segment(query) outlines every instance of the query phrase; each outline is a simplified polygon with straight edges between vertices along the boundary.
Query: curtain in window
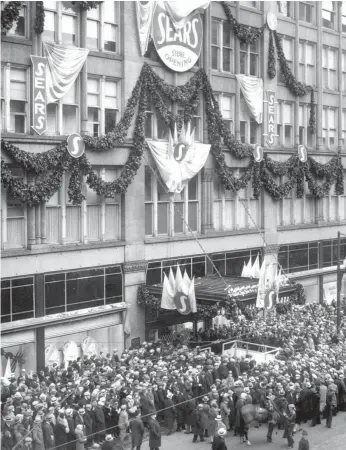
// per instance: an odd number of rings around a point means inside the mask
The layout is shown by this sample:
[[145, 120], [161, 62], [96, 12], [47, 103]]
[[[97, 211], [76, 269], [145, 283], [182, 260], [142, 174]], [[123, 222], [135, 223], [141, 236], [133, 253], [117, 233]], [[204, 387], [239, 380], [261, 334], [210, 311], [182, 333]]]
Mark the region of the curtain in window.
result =
[[263, 80], [260, 78], [252, 77], [239, 74], [236, 77], [238, 81], [245, 100], [253, 116], [257, 123], [262, 123], [263, 117]]
[[48, 62], [48, 65], [46, 73], [47, 79], [47, 104], [55, 102], [64, 96], [74, 83], [80, 71], [86, 60], [89, 50], [84, 48], [66, 47], [53, 43], [44, 42], [43, 44]]

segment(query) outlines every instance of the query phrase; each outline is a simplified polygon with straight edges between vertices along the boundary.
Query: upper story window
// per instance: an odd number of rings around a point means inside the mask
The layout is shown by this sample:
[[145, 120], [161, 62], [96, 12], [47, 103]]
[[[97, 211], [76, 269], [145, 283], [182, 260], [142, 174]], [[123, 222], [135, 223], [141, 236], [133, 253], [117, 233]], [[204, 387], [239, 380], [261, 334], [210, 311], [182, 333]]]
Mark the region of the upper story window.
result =
[[254, 119], [246, 103], [242, 93], [241, 92], [240, 99], [240, 139], [242, 143], [254, 144], [258, 143], [259, 137], [258, 138], [259, 132], [259, 127], [257, 123]]
[[190, 234], [190, 230], [195, 231], [200, 231], [200, 176], [199, 174], [192, 178], [180, 194], [170, 194], [158, 173], [154, 173], [150, 167], [146, 165], [145, 172], [145, 234], [148, 236], [155, 236], [164, 235], [173, 236], [177, 234]]
[[344, 50], [342, 53], [342, 74], [341, 72], [342, 79], [341, 88], [343, 92], [346, 92], [346, 53]]
[[284, 270], [290, 273], [316, 269], [319, 267], [318, 241], [313, 242], [295, 244], [283, 245], [279, 247], [278, 261]]
[[316, 48], [315, 44], [303, 41], [300, 41], [299, 46], [299, 80], [304, 83], [310, 85], [316, 85]]
[[[194, 113], [191, 120], [191, 131], [194, 130], [194, 140], [198, 142], [203, 140], [202, 135], [202, 127], [201, 120], [202, 122], [201, 113], [201, 102], [199, 101], [194, 111]], [[178, 112], [179, 114], [183, 114], [183, 109], [178, 108]]]
[[254, 76], [258, 76], [259, 72], [259, 60], [258, 41], [248, 45], [240, 42], [240, 73], [242, 74]]
[[[259, 256], [260, 264], [262, 263], [262, 248], [256, 248], [254, 249], [239, 250], [220, 253], [214, 253], [212, 256], [213, 265], [218, 269], [219, 273], [223, 276], [240, 276], [244, 267], [244, 263], [248, 263], [250, 258], [253, 265], [258, 255]], [[212, 269], [215, 275], [215, 268]]]
[[314, 5], [312, 1], [302, 1], [304, 2], [299, 2], [299, 20], [304, 22], [311, 23], [313, 22], [313, 15], [314, 11], [313, 9]]
[[333, 1], [322, 1], [322, 26], [334, 30], [336, 27], [336, 14], [337, 2]]
[[91, 136], [100, 136], [113, 130], [116, 124], [118, 115], [119, 82], [115, 80], [107, 79], [104, 77], [100, 78], [88, 77], [88, 131]]
[[[282, 37], [282, 45], [283, 51], [287, 61], [288, 65], [293, 72], [293, 62], [294, 58], [293, 43], [293, 39], [288, 38], [284, 37], [283, 39]], [[281, 71], [282, 70], [279, 70], [278, 82], [284, 83], [285, 81], [284, 77]], [[278, 63], [278, 68], [279, 66], [279, 61]]]
[[62, 43], [63, 45], [78, 46], [80, 45], [79, 33], [79, 27], [80, 27], [78, 14], [79, 8], [71, 2], [44, 1], [45, 15], [45, 22], [44, 31], [42, 35], [44, 41], [48, 41]]
[[7, 64], [2, 71], [2, 101], [2, 129], [4, 132], [15, 133], [26, 133], [28, 129], [28, 69]]
[[277, 106], [277, 125], [278, 145], [285, 147], [293, 147], [293, 104], [284, 102], [279, 102]]
[[344, 0], [342, 3], [341, 9], [342, 7], [342, 32], [345, 33], [346, 33], [346, 3]]
[[[12, 28], [5, 34], [8, 36], [14, 36], [18, 37], [27, 38], [28, 36], [29, 31], [28, 16], [28, 2], [21, 2], [21, 6], [19, 10], [19, 16], [17, 21], [13, 23]], [[8, 2], [1, 2], [1, 9], [3, 10], [7, 3], [10, 3]]]
[[92, 50], [101, 51], [106, 51], [115, 53], [119, 51], [119, 35], [118, 31], [119, 9], [119, 2], [110, 1], [102, 2], [102, 3], [95, 8], [88, 10], [87, 15], [87, 47]]
[[294, 2], [290, 1], [277, 1], [277, 7], [278, 13], [287, 17], [293, 18], [294, 10]]
[[234, 39], [232, 31], [231, 26], [228, 22], [214, 19], [212, 21], [212, 69], [227, 72], [234, 72], [233, 54], [234, 56], [233, 48], [234, 50]]
[[346, 149], [346, 109], [343, 109], [342, 112], [342, 144], [344, 149]]
[[3, 323], [26, 319], [35, 317], [34, 296], [35, 298], [34, 287], [34, 277], [29, 276], [24, 278], [14, 278], [1, 280], [1, 323]]
[[47, 104], [47, 128], [46, 135], [67, 135], [78, 132], [80, 123], [79, 118], [79, 78], [77, 78], [75, 82], [63, 97], [58, 102]]
[[329, 149], [334, 150], [337, 148], [337, 111], [335, 108], [323, 107], [322, 124], [322, 131], [323, 145]]
[[230, 94], [220, 93], [215, 95], [219, 104], [220, 111], [222, 115], [224, 123], [231, 134], [234, 134], [234, 118], [235, 100], [235, 96]]
[[306, 104], [300, 104], [299, 107], [299, 144], [306, 146], [308, 148], [313, 148], [315, 140], [315, 135], [312, 131], [309, 125], [310, 115], [310, 106]]
[[323, 47], [323, 84], [324, 88], [333, 90], [337, 90], [338, 85], [337, 80], [337, 62], [338, 54], [337, 50], [327, 47]]
[[[150, 139], [167, 140], [168, 138], [169, 128], [159, 114], [156, 113], [155, 108], [151, 100], [152, 99], [148, 99], [147, 109], [146, 113], [145, 124], [145, 136]], [[165, 97], [164, 96], [164, 101], [168, 109], [172, 111], [172, 102]]]

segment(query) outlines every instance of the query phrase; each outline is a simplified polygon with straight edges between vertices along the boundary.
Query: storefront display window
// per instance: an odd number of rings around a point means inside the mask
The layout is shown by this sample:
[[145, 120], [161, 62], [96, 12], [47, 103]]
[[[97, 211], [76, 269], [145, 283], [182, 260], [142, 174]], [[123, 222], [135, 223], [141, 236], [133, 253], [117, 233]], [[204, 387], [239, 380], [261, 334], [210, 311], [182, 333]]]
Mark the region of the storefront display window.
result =
[[34, 277], [21, 278], [5, 279], [1, 281], [1, 323], [10, 322], [25, 319], [32, 318], [35, 316], [34, 311]]

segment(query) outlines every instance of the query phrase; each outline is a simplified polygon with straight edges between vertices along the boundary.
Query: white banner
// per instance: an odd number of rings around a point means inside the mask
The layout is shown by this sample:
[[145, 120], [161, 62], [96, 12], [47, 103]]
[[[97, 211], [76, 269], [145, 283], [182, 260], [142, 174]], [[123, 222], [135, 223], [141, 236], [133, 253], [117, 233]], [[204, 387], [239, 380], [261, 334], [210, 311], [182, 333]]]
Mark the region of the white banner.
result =
[[197, 9], [206, 9], [209, 5], [210, 1], [198, 0], [191, 0], [185, 1], [180, 0], [176, 1], [158, 1], [157, 3], [164, 9], [165, 9], [173, 23], [174, 27], [177, 29], [183, 28], [185, 24], [187, 16]]
[[257, 123], [261, 124], [263, 119], [263, 80], [260, 78], [252, 77], [238, 74], [236, 77], [239, 83], [242, 92], [246, 102], [253, 116]]
[[137, 1], [136, 4], [137, 26], [139, 37], [141, 53], [142, 57], [147, 50], [154, 11], [156, 6], [156, 1]]
[[47, 80], [47, 104], [56, 102], [64, 96], [72, 86], [85, 62], [89, 52], [89, 49], [74, 47], [66, 47], [53, 43], [43, 42], [43, 44], [48, 62], [48, 67], [46, 72]]
[[161, 302], [161, 308], [171, 310], [177, 309], [180, 313], [185, 315], [197, 312], [196, 300], [195, 295], [194, 278], [191, 280], [185, 270], [184, 276], [181, 275], [181, 271], [179, 265], [177, 267], [176, 276], [173, 275], [172, 269], [170, 269], [169, 278], [164, 273], [164, 278]]
[[203, 167], [209, 154], [210, 149], [210, 145], [197, 143], [194, 142], [194, 131], [190, 134], [190, 125], [189, 123], [185, 132], [184, 126], [179, 141], [178, 141], [176, 129], [174, 135], [173, 139], [170, 132], [169, 142], [153, 141], [147, 140], [148, 145], [159, 169], [160, 174], [170, 193], [180, 193], [185, 187], [190, 179], [194, 177]]

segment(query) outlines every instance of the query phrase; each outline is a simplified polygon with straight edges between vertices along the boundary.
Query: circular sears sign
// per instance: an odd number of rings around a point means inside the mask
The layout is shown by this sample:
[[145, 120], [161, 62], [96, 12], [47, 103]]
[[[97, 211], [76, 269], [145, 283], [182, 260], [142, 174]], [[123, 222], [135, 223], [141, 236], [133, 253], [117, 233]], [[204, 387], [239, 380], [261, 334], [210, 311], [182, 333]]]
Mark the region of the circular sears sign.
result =
[[269, 28], [271, 31], [275, 31], [277, 28], [277, 16], [272, 12], [268, 12], [267, 15], [267, 24]]
[[187, 16], [182, 28], [175, 28], [168, 14], [161, 6], [157, 5], [155, 9], [152, 26], [154, 44], [159, 55], [164, 64], [174, 71], [179, 72], [185, 72], [194, 66], [199, 57], [201, 51], [203, 36], [203, 24], [199, 13], [194, 12]]
[[72, 133], [74, 134], [69, 135], [67, 141], [67, 145], [68, 151], [71, 156], [75, 158], [78, 158], [82, 156], [85, 150], [85, 145], [84, 141], [80, 135], [76, 133]]

